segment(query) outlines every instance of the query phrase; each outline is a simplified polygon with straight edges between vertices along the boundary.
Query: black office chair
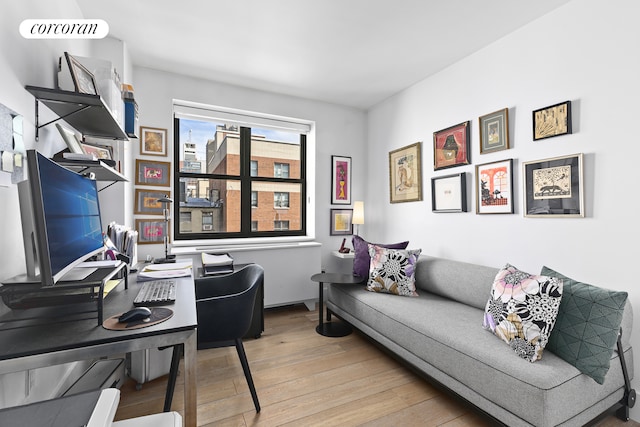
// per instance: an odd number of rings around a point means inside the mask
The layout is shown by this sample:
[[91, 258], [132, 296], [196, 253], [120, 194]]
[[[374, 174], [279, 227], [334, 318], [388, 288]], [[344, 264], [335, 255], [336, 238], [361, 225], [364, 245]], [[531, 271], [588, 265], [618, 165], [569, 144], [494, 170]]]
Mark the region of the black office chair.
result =
[[257, 412], [260, 412], [260, 407], [243, 344], [242, 339], [247, 333], [251, 325], [256, 296], [259, 286], [263, 284], [264, 271], [262, 267], [256, 264], [250, 264], [241, 269], [230, 274], [200, 279], [196, 287], [196, 300], [198, 324], [197, 335], [198, 349], [218, 347], [235, 345], [253, 400]]

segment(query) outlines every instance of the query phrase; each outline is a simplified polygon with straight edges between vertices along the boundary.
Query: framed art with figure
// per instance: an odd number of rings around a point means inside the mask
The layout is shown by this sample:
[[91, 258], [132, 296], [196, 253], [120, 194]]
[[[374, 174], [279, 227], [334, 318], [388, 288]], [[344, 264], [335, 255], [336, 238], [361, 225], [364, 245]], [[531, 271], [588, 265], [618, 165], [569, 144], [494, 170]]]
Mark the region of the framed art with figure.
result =
[[480, 152], [482, 154], [508, 149], [509, 149], [509, 132], [508, 107], [480, 117], [479, 116]]
[[167, 156], [167, 129], [147, 127], [140, 126], [140, 152], [142, 155]]
[[167, 162], [150, 161], [146, 160], [136, 159], [136, 178], [135, 185], [164, 186], [166, 187], [170, 186], [170, 170], [171, 164]]
[[558, 157], [523, 163], [524, 199], [524, 217], [584, 217], [583, 165], [583, 153]]
[[394, 203], [416, 201], [422, 200], [421, 163], [421, 141], [390, 152], [389, 157], [390, 202]]
[[136, 219], [136, 231], [138, 231], [138, 244], [153, 244], [164, 243], [165, 236], [168, 236], [167, 223], [162, 219]]
[[157, 190], [135, 189], [135, 199], [134, 214], [147, 215], [163, 215], [164, 211], [164, 204], [157, 201], [163, 197], [167, 197], [167, 191]]
[[513, 159], [499, 161], [476, 166], [476, 214], [489, 214], [510, 213], [514, 213], [513, 192]]
[[438, 170], [457, 166], [470, 164], [470, 120], [433, 133], [434, 155], [434, 170]]
[[331, 155], [332, 168], [331, 172], [332, 180], [332, 185], [331, 204], [351, 204], [351, 157]]

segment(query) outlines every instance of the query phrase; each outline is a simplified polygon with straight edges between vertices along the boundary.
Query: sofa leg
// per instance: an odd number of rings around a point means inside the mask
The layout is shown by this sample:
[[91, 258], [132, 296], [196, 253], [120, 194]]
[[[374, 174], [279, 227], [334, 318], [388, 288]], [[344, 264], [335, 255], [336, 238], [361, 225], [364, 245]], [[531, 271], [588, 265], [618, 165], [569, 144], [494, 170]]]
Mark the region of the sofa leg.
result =
[[616, 417], [621, 420], [627, 422], [625, 421], [629, 421], [630, 417], [629, 412], [629, 406], [625, 405], [622, 405], [616, 412]]

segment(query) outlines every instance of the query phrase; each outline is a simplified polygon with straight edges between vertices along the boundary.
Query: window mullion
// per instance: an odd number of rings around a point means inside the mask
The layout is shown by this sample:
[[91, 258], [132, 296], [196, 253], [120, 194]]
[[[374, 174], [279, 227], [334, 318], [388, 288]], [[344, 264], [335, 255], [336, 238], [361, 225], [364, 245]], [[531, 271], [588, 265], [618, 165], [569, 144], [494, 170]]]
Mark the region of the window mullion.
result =
[[239, 214], [241, 215], [241, 233], [244, 235], [251, 235], [251, 216], [252, 212], [251, 205], [251, 193], [252, 189], [251, 170], [251, 128], [244, 127], [240, 127], [240, 169], [241, 191], [241, 206]]

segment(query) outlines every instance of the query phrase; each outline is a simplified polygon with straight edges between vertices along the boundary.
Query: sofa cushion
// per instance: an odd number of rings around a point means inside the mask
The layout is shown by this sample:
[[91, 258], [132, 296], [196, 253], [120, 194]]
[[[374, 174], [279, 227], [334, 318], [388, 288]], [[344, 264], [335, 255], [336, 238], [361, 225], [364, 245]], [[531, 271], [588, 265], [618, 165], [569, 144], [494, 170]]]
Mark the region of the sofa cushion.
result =
[[415, 284], [415, 267], [421, 250], [403, 250], [391, 249], [369, 244], [369, 254], [371, 258], [369, 276], [366, 289], [373, 292], [381, 292], [404, 296], [417, 296]]
[[[353, 270], [353, 274], [367, 279], [368, 277], [370, 266], [370, 258], [368, 250], [368, 242], [355, 234], [352, 239], [352, 243], [354, 250]], [[409, 243], [407, 240], [403, 242], [388, 244], [375, 244], [375, 245], [387, 248], [396, 249], [406, 249]]]
[[561, 274], [546, 266], [542, 268], [541, 274], [549, 276], [557, 277], [563, 280], [563, 295], [554, 329], [551, 334], [546, 348], [574, 366], [579, 370], [592, 378], [599, 384], [603, 384], [605, 376], [610, 366], [610, 360], [615, 347], [627, 299], [627, 292], [612, 291], [576, 281]]
[[486, 306], [483, 327], [502, 339], [515, 351], [517, 355], [531, 362], [541, 359], [543, 350], [555, 323], [562, 296], [563, 282], [558, 278], [546, 276], [535, 276], [519, 270], [508, 263], [504, 268], [499, 271], [494, 280], [490, 296]]

